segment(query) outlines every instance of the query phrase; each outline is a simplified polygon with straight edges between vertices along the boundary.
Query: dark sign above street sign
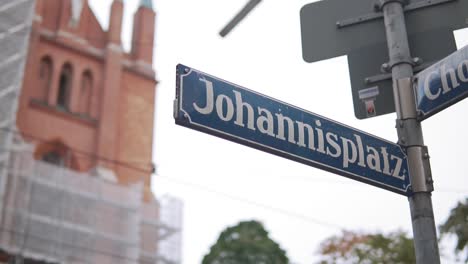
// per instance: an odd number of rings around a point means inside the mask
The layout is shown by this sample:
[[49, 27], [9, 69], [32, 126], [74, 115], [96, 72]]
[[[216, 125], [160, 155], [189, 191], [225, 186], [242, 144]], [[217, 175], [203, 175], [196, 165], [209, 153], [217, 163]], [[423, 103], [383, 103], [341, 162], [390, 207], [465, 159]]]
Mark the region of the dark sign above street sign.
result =
[[[344, 55], [348, 55], [348, 59], [355, 116], [359, 119], [363, 119], [394, 112], [395, 111], [392, 87], [391, 75], [380, 72], [382, 64], [388, 62], [387, 47], [382, 14], [374, 9], [375, 0], [324, 0], [305, 5], [301, 10], [301, 28], [303, 57], [306, 62], [312, 62]], [[453, 31], [467, 26], [466, 21], [468, 6], [468, 0], [412, 0], [405, 6], [407, 27], [412, 57], [419, 57], [424, 63], [415, 68], [416, 72], [428, 66], [456, 50]], [[378, 90], [378, 95], [374, 97], [361, 96], [369, 89]]]
[[366, 14], [373, 13], [373, 6], [374, 0], [323, 0], [308, 4], [302, 7], [300, 14], [302, 45], [303, 59], [307, 62], [313, 62], [331, 58], [348, 54], [351, 51], [372, 44], [386, 41], [383, 20], [374, 20], [363, 24], [358, 27], [349, 27], [341, 28], [337, 26], [337, 23], [345, 19], [355, 17]]
[[[379, 43], [386, 43], [385, 31], [382, 14], [374, 9], [375, 0], [322, 0], [305, 5], [301, 10], [300, 15], [303, 57], [306, 62], [313, 62], [344, 55], [356, 49]], [[464, 0], [410, 0], [405, 8], [407, 31], [410, 36], [418, 33], [431, 31], [442, 28], [451, 31], [467, 27], [466, 21], [468, 6], [468, 1]]]
[[415, 90], [417, 110], [420, 112], [420, 119], [425, 119], [434, 114], [452, 105], [468, 96], [468, 46], [466, 46], [459, 50], [430, 67], [416, 75], [416, 81]]
[[177, 124], [207, 133], [296, 161], [404, 195], [410, 195], [410, 188], [409, 173], [406, 155], [402, 148], [398, 145], [318, 115], [244, 88], [188, 67], [181, 65], [177, 65], [177, 82], [175, 108], [175, 120]]
[[[350, 74], [353, 102], [355, 115], [358, 119], [362, 119], [385, 114], [395, 112], [391, 73], [384, 74], [380, 70], [382, 63], [388, 61], [387, 43], [379, 43], [351, 51], [348, 55], [348, 62]], [[416, 73], [424, 69], [457, 50], [454, 37], [452, 32], [445, 29], [439, 29], [428, 32], [421, 32], [409, 37], [410, 50], [413, 57], [417, 57], [421, 59], [422, 63], [414, 68]], [[368, 93], [369, 89], [377, 91], [373, 93]]]

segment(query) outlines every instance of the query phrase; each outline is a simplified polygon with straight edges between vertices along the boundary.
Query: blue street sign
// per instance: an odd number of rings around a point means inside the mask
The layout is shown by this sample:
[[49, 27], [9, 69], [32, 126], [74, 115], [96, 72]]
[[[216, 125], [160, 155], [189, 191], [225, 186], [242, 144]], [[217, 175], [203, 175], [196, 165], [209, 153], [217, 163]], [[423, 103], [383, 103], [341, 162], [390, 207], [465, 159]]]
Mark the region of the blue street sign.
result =
[[453, 53], [447, 57], [416, 75], [416, 81], [415, 90], [417, 110], [420, 112], [420, 119], [422, 120], [452, 105], [468, 96], [468, 46], [465, 47]]
[[406, 155], [402, 148], [398, 145], [315, 114], [201, 72], [183, 65], [177, 65], [177, 89], [174, 115], [177, 124], [191, 128], [277, 155], [401, 194], [410, 195], [410, 184], [408, 167]]

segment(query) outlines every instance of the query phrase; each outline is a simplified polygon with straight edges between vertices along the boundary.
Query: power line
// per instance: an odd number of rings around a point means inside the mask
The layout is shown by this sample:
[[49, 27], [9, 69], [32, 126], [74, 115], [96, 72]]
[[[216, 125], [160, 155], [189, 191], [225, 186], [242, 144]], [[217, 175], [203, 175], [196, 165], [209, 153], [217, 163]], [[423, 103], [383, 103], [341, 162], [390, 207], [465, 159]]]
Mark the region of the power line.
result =
[[435, 191], [436, 192], [448, 193], [455, 194], [461, 194], [468, 195], [468, 190], [458, 189], [453, 189], [447, 188], [441, 187], [443, 188], [436, 188]]
[[[209, 187], [178, 179], [170, 177], [159, 175], [157, 176], [177, 184], [186, 186], [200, 190], [206, 192], [221, 196], [240, 202], [252, 205], [258, 207], [262, 208], [282, 214], [288, 216], [297, 218], [302, 220], [308, 222], [330, 228], [334, 229], [338, 229], [342, 230], [346, 228], [335, 223], [331, 223], [314, 218], [295, 212], [289, 211], [284, 209], [261, 203], [241, 197], [240, 197], [220, 191], [213, 189]], [[457, 190], [461, 193], [468, 193], [468, 190]], [[452, 193], [457, 191], [446, 190], [445, 192]]]
[[[140, 163], [130, 162], [112, 159], [107, 158], [79, 149], [66, 146], [66, 147], [74, 152], [84, 156], [85, 157], [76, 156], [77, 158], [86, 159], [94, 159], [103, 161], [127, 168], [131, 169], [145, 173], [153, 173], [154, 171], [153, 164], [147, 164], [151, 169], [145, 169], [135, 164], [144, 164], [146, 163]], [[14, 133], [33, 140], [39, 141], [44, 144], [50, 144], [52, 145], [55, 144], [43, 138], [36, 137], [21, 131], [11, 129], [3, 127], [0, 130], [5, 130], [3, 131]], [[453, 189], [444, 187], [436, 189], [436, 192], [445, 193], [464, 194], [468, 194], [468, 190], [464, 189]], [[322, 182], [336, 184], [344, 184], [348, 185], [351, 184], [355, 186], [362, 186], [360, 185], [354, 184], [354, 182], [349, 183], [345, 182], [336, 181], [321, 179], [307, 178], [306, 181], [317, 182]], [[165, 177], [164, 175], [159, 177]]]
[[251, 200], [222, 192], [211, 188], [193, 183], [170, 177], [158, 175], [158, 176], [173, 182], [183, 185], [202, 190], [206, 192], [212, 193], [219, 196], [223, 196], [232, 200], [235, 200], [240, 202], [245, 203], [268, 210], [277, 212], [284, 215], [297, 218], [302, 220], [308, 222], [326, 227], [333, 229], [339, 229], [341, 230], [345, 228], [336, 224], [327, 222], [304, 215], [299, 213], [286, 210], [281, 208], [268, 205]]

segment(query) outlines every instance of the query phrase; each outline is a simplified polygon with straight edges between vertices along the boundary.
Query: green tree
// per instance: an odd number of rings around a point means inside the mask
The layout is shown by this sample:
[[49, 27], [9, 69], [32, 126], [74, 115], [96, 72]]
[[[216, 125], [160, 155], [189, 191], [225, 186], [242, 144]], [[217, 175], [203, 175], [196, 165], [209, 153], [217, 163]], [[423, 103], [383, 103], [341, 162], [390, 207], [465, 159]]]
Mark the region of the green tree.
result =
[[225, 229], [220, 235], [216, 243], [211, 248], [209, 253], [205, 255], [202, 261], [202, 264], [284, 264], [289, 263], [289, 261], [284, 250], [282, 250], [278, 244], [269, 238], [268, 233], [260, 222], [256, 221], [243, 221], [236, 225]]
[[453, 235], [457, 238], [457, 242], [456, 246], [454, 250], [456, 254], [464, 253], [466, 256], [465, 260], [468, 264], [468, 198], [466, 198], [464, 202], [459, 202], [456, 207], [452, 209], [448, 218], [440, 227], [441, 239], [446, 235]]
[[388, 263], [399, 264], [416, 263], [414, 251], [413, 240], [407, 237], [406, 233], [401, 231], [393, 232], [387, 235], [378, 233], [374, 234], [367, 234], [343, 231], [341, 235], [331, 237], [322, 242], [319, 249], [322, 258], [319, 263], [324, 264], [354, 263], [367, 264]]

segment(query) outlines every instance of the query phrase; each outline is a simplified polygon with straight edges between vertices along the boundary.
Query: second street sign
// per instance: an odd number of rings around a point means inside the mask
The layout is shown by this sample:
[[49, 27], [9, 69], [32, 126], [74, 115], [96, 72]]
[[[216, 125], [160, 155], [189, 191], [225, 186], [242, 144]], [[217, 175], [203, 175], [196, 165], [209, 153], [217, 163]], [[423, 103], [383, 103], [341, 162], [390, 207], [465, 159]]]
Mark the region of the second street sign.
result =
[[416, 103], [417, 109], [420, 113], [420, 119], [425, 119], [434, 114], [463, 99], [468, 96], [468, 46], [465, 47], [453, 53], [447, 57], [416, 75], [416, 83], [415, 87]]
[[406, 154], [399, 145], [390, 142], [326, 118], [225, 81], [183, 65], [177, 65], [177, 89], [175, 105], [175, 120], [177, 124], [204, 132], [312, 166], [404, 195], [409, 195], [409, 174]]

